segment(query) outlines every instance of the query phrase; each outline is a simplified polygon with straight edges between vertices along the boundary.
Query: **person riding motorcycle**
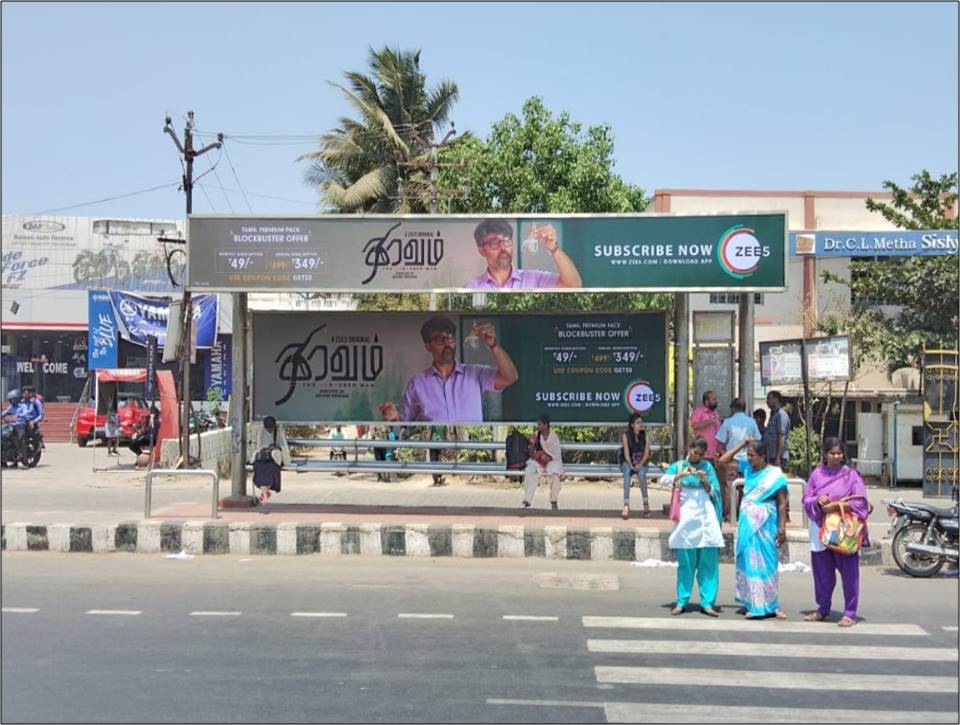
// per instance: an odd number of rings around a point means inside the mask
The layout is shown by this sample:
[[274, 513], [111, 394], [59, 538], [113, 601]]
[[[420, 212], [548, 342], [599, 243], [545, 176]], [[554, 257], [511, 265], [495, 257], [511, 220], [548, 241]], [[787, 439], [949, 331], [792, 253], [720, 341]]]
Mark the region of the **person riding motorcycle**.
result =
[[17, 450], [18, 460], [24, 460], [25, 454], [27, 425], [30, 418], [31, 407], [24, 404], [19, 391], [12, 390], [7, 393], [8, 407], [3, 411], [2, 418], [4, 426], [4, 435], [10, 435]]

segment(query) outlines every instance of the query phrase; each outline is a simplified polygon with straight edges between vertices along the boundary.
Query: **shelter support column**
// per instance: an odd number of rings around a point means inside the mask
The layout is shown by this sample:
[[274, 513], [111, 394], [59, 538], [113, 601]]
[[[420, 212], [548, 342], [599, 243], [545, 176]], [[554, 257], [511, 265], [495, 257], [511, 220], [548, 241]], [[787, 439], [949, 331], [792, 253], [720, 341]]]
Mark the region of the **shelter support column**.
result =
[[246, 395], [247, 383], [247, 345], [246, 325], [247, 317], [247, 293], [233, 293], [232, 325], [232, 354], [231, 358], [232, 376], [230, 403], [231, 445], [231, 496], [225, 500], [225, 505], [252, 505], [253, 498], [247, 495], [246, 482], [247, 418], [248, 420]]
[[738, 343], [738, 395], [744, 402], [747, 414], [751, 414], [754, 408], [754, 402], [753, 398], [755, 373], [754, 350], [755, 346], [754, 329], [754, 302], [753, 293], [743, 293], [740, 295], [738, 321], [739, 328]]
[[674, 353], [675, 357], [674, 394], [674, 436], [677, 454], [677, 459], [685, 455], [687, 448], [687, 432], [689, 417], [689, 294], [677, 292], [674, 296]]

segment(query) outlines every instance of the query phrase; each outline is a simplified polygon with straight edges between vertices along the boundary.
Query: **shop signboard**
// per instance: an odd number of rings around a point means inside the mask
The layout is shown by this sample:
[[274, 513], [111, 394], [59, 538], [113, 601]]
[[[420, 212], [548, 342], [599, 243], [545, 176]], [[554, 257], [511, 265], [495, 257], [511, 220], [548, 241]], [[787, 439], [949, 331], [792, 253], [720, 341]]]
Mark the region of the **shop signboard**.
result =
[[828, 257], [877, 257], [900, 256], [937, 256], [956, 255], [958, 251], [958, 230], [926, 230], [912, 231], [895, 229], [882, 231], [812, 231], [788, 232], [790, 255]]
[[650, 423], [665, 423], [667, 414], [666, 359], [666, 322], [665, 313], [603, 314], [347, 313], [263, 313], [255, 313], [253, 325], [254, 387], [254, 416], [272, 416], [286, 422], [373, 423], [387, 421], [416, 425], [430, 423], [463, 424], [487, 422], [530, 423], [545, 412], [555, 422], [620, 424], [634, 411]]
[[78, 290], [111, 288], [146, 293], [167, 293], [183, 288], [174, 286], [173, 281], [182, 285], [186, 260], [182, 244], [159, 242], [161, 238], [175, 240], [182, 235], [182, 223], [173, 220], [117, 219], [102, 217], [84, 217], [4, 215], [2, 219], [2, 266], [0, 280], [4, 289], [35, 290]]
[[257, 217], [191, 214], [188, 221], [188, 287], [194, 291], [271, 291], [354, 292], [495, 291], [514, 292], [579, 290], [629, 291], [781, 291], [785, 289], [787, 220], [785, 212], [747, 212], [723, 214], [561, 215], [504, 216], [456, 215], [333, 215], [317, 217]]

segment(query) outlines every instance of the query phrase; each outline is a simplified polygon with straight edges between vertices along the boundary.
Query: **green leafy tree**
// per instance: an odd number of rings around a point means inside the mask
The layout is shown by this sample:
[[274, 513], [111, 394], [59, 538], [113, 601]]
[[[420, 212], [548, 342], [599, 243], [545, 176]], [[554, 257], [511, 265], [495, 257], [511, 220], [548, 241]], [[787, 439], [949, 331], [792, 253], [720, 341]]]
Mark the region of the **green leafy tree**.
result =
[[458, 97], [457, 84], [444, 80], [432, 88], [428, 88], [426, 75], [420, 68], [420, 51], [406, 51], [386, 47], [369, 52], [370, 74], [353, 71], [345, 72], [346, 84], [330, 83], [342, 91], [357, 117], [341, 117], [339, 126], [321, 137], [319, 149], [298, 158], [312, 163], [306, 174], [306, 183], [319, 188], [323, 202], [331, 211], [343, 213], [367, 213], [422, 212], [426, 210], [429, 196], [426, 178], [416, 165], [429, 159], [429, 145], [442, 125], [446, 122]]
[[[888, 372], [906, 366], [919, 366], [923, 347], [944, 344], [952, 347], [957, 345], [957, 334], [960, 278], [957, 255], [931, 257], [901, 257], [879, 260], [852, 260], [850, 281], [828, 272], [823, 273], [824, 280], [848, 285], [851, 289], [852, 307], [850, 315], [828, 316], [819, 326], [827, 333], [847, 332], [854, 338], [857, 362], [868, 359], [886, 361]], [[913, 185], [907, 190], [890, 181], [885, 181], [882, 186], [893, 194], [889, 203], [867, 199], [866, 206], [900, 228], [912, 230], [933, 229], [957, 229], [956, 209], [958, 176], [956, 172], [935, 178], [926, 169], [912, 177]], [[878, 300], [897, 304], [895, 311], [881, 309]]]
[[[553, 114], [538, 96], [525, 101], [520, 116], [510, 112], [494, 124], [486, 139], [466, 134], [445, 155], [444, 162], [463, 164], [445, 168], [441, 174], [441, 187], [462, 189], [465, 193], [449, 201], [449, 211], [456, 213], [619, 213], [642, 212], [649, 202], [642, 189], [623, 180], [614, 170], [614, 137], [610, 125], [602, 124], [585, 129], [565, 112]], [[534, 294], [489, 296], [487, 309], [494, 311], [621, 311], [637, 309], [668, 309], [672, 304], [672, 294], [628, 294], [566, 293], [562, 295]]]

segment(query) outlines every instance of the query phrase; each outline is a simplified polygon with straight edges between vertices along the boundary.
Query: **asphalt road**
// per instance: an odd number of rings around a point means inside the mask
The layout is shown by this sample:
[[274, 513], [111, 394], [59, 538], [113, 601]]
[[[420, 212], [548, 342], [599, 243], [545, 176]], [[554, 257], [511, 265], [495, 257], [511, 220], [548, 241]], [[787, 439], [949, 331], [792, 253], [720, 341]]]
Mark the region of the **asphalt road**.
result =
[[861, 594], [863, 620], [851, 630], [801, 621], [812, 600], [810, 574], [786, 573], [781, 576], [781, 602], [791, 617], [786, 621], [746, 622], [734, 613], [731, 566], [721, 567], [721, 618], [715, 621], [695, 612], [670, 618], [675, 569], [650, 570], [623, 563], [510, 560], [416, 560], [381, 557], [202, 557], [181, 561], [142, 555], [91, 555], [5, 552], [2, 559], [2, 722], [569, 722], [746, 720], [857, 721], [957, 721], [957, 578], [913, 579], [865, 568]]

